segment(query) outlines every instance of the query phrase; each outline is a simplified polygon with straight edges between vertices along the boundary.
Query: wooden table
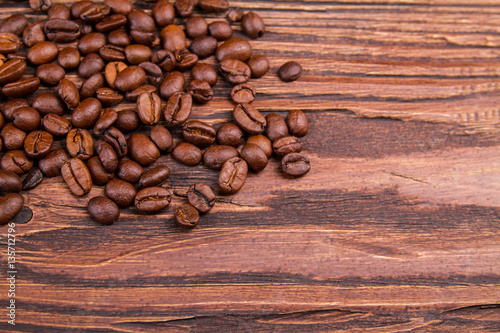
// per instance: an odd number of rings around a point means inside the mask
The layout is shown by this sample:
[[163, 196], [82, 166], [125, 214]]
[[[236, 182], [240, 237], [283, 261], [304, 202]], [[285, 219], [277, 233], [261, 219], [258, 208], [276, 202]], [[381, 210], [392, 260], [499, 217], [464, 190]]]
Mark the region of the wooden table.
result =
[[[88, 199], [104, 192], [96, 185], [86, 198], [74, 198], [60, 177], [49, 179], [24, 196], [35, 217], [28, 223], [16, 225], [16, 330], [26, 332], [276, 332], [330, 332], [334, 331], [385, 332], [499, 332], [500, 322], [500, 6], [497, 0], [321, 1], [231, 1], [231, 5], [258, 12], [265, 20], [268, 29], [263, 38], [250, 41], [255, 51], [268, 57], [272, 68], [264, 78], [251, 80], [259, 94], [254, 104], [262, 113], [276, 112], [284, 116], [293, 108], [305, 111], [311, 124], [310, 134], [303, 138], [304, 151], [311, 159], [312, 171], [301, 179], [287, 179], [280, 173], [278, 160], [273, 158], [265, 170], [249, 176], [243, 189], [234, 196], [219, 196], [215, 208], [191, 231], [182, 231], [173, 223], [173, 208], [185, 201], [188, 187], [199, 180], [216, 189], [218, 173], [202, 166], [184, 167], [167, 155], [156, 163], [170, 166], [172, 173], [166, 185], [173, 193], [172, 207], [154, 216], [139, 215], [132, 209], [124, 209], [115, 225], [103, 226], [94, 223], [85, 212]], [[215, 98], [206, 105], [195, 107], [192, 116], [217, 126], [231, 119], [230, 86], [222, 81], [215, 88]], [[294, 83], [282, 83], [275, 74], [280, 65], [289, 60], [298, 60], [305, 68], [302, 77]], [[3, 3], [1, 18], [18, 11], [35, 18], [24, 3]], [[3, 277], [0, 284], [1, 324], [5, 329], [8, 284]], [[2, 227], [2, 276], [6, 271], [6, 227]], [[135, 107], [132, 103], [118, 106], [119, 110]], [[172, 128], [174, 136], [179, 137], [180, 131]], [[241, 36], [239, 24], [234, 35]], [[74, 71], [67, 76], [77, 80]]]

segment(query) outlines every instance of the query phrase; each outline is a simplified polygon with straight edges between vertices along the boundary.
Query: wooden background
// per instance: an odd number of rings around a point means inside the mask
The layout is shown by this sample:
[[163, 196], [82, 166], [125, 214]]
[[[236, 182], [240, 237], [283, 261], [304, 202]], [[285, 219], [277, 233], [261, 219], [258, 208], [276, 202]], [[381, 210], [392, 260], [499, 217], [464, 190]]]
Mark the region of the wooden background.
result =
[[[173, 223], [173, 208], [185, 200], [186, 191], [193, 182], [202, 181], [216, 189], [217, 173], [204, 167], [184, 167], [165, 155], [158, 160], [173, 170], [167, 186], [175, 194], [170, 208], [155, 216], [140, 216], [132, 209], [123, 209], [120, 220], [110, 227], [95, 224], [85, 212], [88, 199], [104, 192], [96, 186], [85, 199], [72, 196], [61, 178], [45, 179], [41, 186], [23, 196], [35, 215], [29, 223], [16, 226], [17, 243], [16, 330], [26, 332], [317, 332], [347, 331], [372, 332], [500, 332], [500, 3], [496, 0], [375, 0], [317, 1], [231, 1], [231, 5], [260, 13], [268, 27], [264, 37], [251, 42], [256, 52], [268, 56], [272, 69], [264, 78], [250, 81], [259, 93], [254, 105], [263, 112], [285, 113], [294, 108], [305, 110], [311, 124], [310, 134], [303, 139], [304, 151], [311, 159], [312, 171], [303, 178], [290, 180], [283, 177], [274, 158], [263, 172], [250, 175], [243, 189], [234, 196], [219, 196], [216, 206], [193, 231], [182, 231]], [[192, 117], [217, 125], [230, 119], [229, 85], [220, 81], [210, 104], [195, 107]], [[285, 84], [275, 76], [280, 64], [297, 59], [305, 69], [299, 81]], [[24, 3], [3, 2], [0, 18], [19, 11], [35, 18]], [[5, 279], [0, 279], [1, 314], [6, 313], [8, 287]], [[2, 276], [6, 270], [6, 227], [2, 227]], [[0, 327], [11, 330], [2, 314]], [[118, 109], [133, 108], [131, 104], [123, 104]]]

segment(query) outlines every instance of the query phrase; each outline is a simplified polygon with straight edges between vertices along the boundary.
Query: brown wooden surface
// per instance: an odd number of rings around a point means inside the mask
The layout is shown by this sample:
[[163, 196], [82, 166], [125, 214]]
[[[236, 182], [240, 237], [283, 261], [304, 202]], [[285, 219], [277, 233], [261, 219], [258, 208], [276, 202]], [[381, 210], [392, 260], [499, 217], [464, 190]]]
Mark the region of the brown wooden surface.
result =
[[[23, 195], [34, 212], [33, 221], [16, 227], [18, 269], [16, 330], [28, 332], [301, 332], [357, 331], [362, 332], [500, 332], [500, 6], [497, 0], [419, 0], [413, 1], [357, 0], [351, 1], [231, 1], [231, 5], [259, 12], [268, 26], [264, 37], [251, 42], [256, 52], [269, 57], [272, 69], [264, 78], [252, 81], [259, 95], [254, 104], [261, 111], [285, 113], [294, 108], [305, 110], [311, 125], [310, 134], [303, 139], [305, 153], [311, 158], [312, 171], [303, 178], [290, 180], [283, 177], [274, 158], [263, 172], [250, 175], [243, 189], [234, 196], [219, 196], [216, 206], [193, 231], [182, 231], [173, 224], [172, 209], [184, 200], [188, 186], [199, 180], [215, 188], [218, 174], [201, 166], [185, 168], [166, 155], [158, 160], [173, 170], [166, 186], [174, 192], [172, 206], [157, 216], [140, 216], [132, 209], [123, 209], [120, 220], [112, 226], [97, 226], [85, 212], [88, 199], [104, 192], [97, 185], [86, 198], [74, 198], [60, 178], [46, 179], [40, 187]], [[213, 101], [203, 106], [196, 106], [192, 116], [216, 125], [231, 119], [228, 83], [218, 83]], [[287, 60], [298, 60], [305, 70], [298, 82], [282, 83], [276, 76], [277, 68]], [[20, 11], [35, 18], [23, 4], [3, 2], [1, 17]], [[0, 280], [0, 302], [3, 314], [8, 301], [6, 279]], [[6, 227], [2, 227], [2, 274], [6, 271]], [[11, 330], [2, 314], [1, 327]], [[133, 107], [127, 103], [118, 109]]]

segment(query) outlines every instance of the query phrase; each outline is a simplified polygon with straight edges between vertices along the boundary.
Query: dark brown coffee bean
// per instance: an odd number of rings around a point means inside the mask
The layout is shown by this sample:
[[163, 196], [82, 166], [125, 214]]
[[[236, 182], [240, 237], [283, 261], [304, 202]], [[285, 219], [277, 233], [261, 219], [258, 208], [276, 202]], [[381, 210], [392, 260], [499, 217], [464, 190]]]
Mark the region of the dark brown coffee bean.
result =
[[193, 67], [198, 61], [198, 57], [197, 55], [190, 52], [186, 49], [179, 49], [174, 52], [174, 55], [176, 60], [176, 64], [175, 68], [180, 71], [185, 71]]
[[151, 62], [143, 62], [139, 64], [140, 69], [141, 68], [145, 71], [146, 75], [146, 79], [145, 83], [149, 85], [153, 85], [155, 86], [159, 84], [162, 80], [162, 69], [157, 65]]
[[6, 32], [4, 33], [0, 33], [0, 53], [5, 55], [7, 54], [14, 53], [18, 51], [21, 45], [21, 41], [17, 35], [10, 33]]
[[113, 201], [106, 197], [102, 196], [98, 196], [91, 199], [88, 203], [87, 210], [92, 219], [101, 224], [106, 225], [110, 225], [117, 221], [120, 215], [120, 211], [117, 205]]
[[60, 170], [62, 166], [66, 161], [70, 159], [70, 156], [66, 150], [67, 149], [56, 149], [51, 151], [43, 158], [39, 160], [38, 166], [42, 172], [46, 177], [55, 177], [60, 174]]
[[287, 82], [295, 81], [296, 80], [301, 76], [302, 72], [302, 68], [300, 64], [298, 62], [294, 61], [289, 61], [284, 64], [279, 68], [278, 73], [278, 74], [282, 81]]
[[167, 166], [161, 165], [153, 168], [143, 173], [139, 180], [139, 186], [144, 187], [149, 187], [156, 186], [160, 185], [166, 181], [170, 175], [170, 170]]
[[287, 175], [293, 177], [299, 177], [304, 175], [310, 171], [310, 162], [309, 158], [305, 155], [300, 153], [289, 153], [282, 158], [281, 165], [282, 171]]
[[93, 1], [81, 0], [72, 4], [70, 8], [71, 16], [74, 19], [79, 19], [80, 17], [80, 15], [83, 9], [93, 4]]
[[99, 50], [99, 54], [105, 61], [110, 62], [115, 62], [119, 61], [121, 62], [126, 61], [125, 53], [124, 52], [124, 48], [110, 44], [107, 44]]
[[264, 35], [265, 31], [265, 25], [263, 20], [260, 15], [251, 11], [244, 14], [242, 18], [241, 25], [246, 34], [251, 38], [255, 39]]
[[215, 142], [216, 130], [210, 125], [206, 123], [196, 120], [192, 120], [185, 123], [182, 134], [184, 139], [188, 142], [200, 147], [208, 146]]
[[216, 199], [215, 195], [209, 186], [205, 184], [201, 183], [194, 183], [189, 189], [187, 193], [188, 201], [198, 212], [202, 213], [206, 213], [210, 211], [214, 205]]
[[48, 20], [55, 19], [59, 19], [70, 20], [71, 18], [71, 13], [69, 8], [65, 5], [61, 3], [54, 3], [49, 9], [47, 13], [47, 18]]
[[66, 69], [72, 69], [77, 68], [80, 63], [80, 53], [77, 48], [71, 47], [65, 47], [59, 52], [58, 57], [58, 62], [60, 66]]
[[134, 4], [131, 1], [127, 0], [104, 0], [104, 5], [108, 6], [110, 9], [112, 13], [126, 15], [131, 12], [134, 8]]
[[229, 6], [229, 4], [227, 0], [199, 0], [198, 4], [202, 10], [213, 13], [224, 12], [228, 10]]
[[26, 97], [34, 92], [38, 89], [40, 82], [39, 78], [33, 77], [35, 78], [30, 78], [22, 79], [6, 84], [3, 88], [1, 92], [6, 96], [11, 98], [15, 98]]
[[53, 42], [60, 43], [69, 43], [74, 41], [81, 36], [81, 29], [80, 25], [73, 21], [68, 20], [56, 19], [45, 21], [44, 30], [47, 39]]
[[309, 128], [309, 124], [306, 115], [300, 110], [291, 110], [285, 119], [291, 134], [295, 136], [300, 137], [305, 136], [308, 132]]
[[297, 138], [293, 136], [286, 136], [278, 139], [273, 142], [273, 149], [274, 153], [278, 156], [283, 156], [292, 153], [299, 153], [302, 149], [302, 145], [301, 141]]
[[260, 134], [258, 135], [250, 136], [247, 140], [247, 144], [251, 144], [250, 143], [258, 145], [265, 153], [268, 159], [272, 156], [273, 152], [272, 143], [266, 136]]
[[56, 64], [50, 63], [52, 64], [44, 64], [38, 67], [34, 75], [39, 78], [41, 82], [47, 86], [54, 86], [58, 84], [64, 77], [66, 73], [64, 69], [60, 66]]
[[137, 193], [135, 187], [130, 183], [126, 181], [119, 179], [111, 179], [107, 184], [105, 188], [105, 195], [116, 203], [120, 206], [125, 207], [131, 206], [134, 202], [134, 199]]
[[109, 43], [120, 47], [125, 47], [131, 44], [131, 41], [127, 33], [123, 31], [119, 30], [116, 30], [109, 33], [108, 38]]
[[160, 40], [157, 35], [153, 32], [147, 32], [139, 30], [130, 30], [130, 35], [135, 43], [138, 44], [144, 45], [151, 48], [160, 45]]
[[20, 14], [13, 14], [13, 15], [6, 17], [0, 24], [0, 33], [11, 33], [17, 35], [21, 35], [23, 31], [29, 23], [27, 18], [24, 15]]
[[178, 26], [174, 24], [170, 24], [165, 27], [161, 30], [160, 35], [162, 41], [162, 45], [163, 49], [170, 50], [168, 51], [174, 52], [179, 49], [183, 49], [186, 48], [186, 37], [184, 31]]
[[93, 132], [97, 135], [101, 134], [103, 131], [110, 127], [114, 124], [118, 117], [118, 113], [115, 110], [111, 108], [106, 108], [101, 114], [94, 126]]
[[90, 77], [94, 74], [103, 70], [105, 66], [103, 59], [96, 53], [92, 53], [85, 56], [81, 61], [78, 67], [78, 74], [80, 77], [88, 79]]
[[59, 51], [58, 47], [54, 42], [48, 41], [43, 41], [32, 46], [28, 52], [27, 57], [30, 63], [36, 66], [50, 62], [57, 58]]
[[102, 164], [98, 156], [94, 156], [87, 161], [87, 167], [89, 170], [92, 180], [95, 185], [102, 186], [106, 185], [114, 176], [114, 174], [107, 171]]
[[192, 104], [192, 96], [189, 94], [181, 92], [174, 93], [169, 99], [166, 106], [164, 112], [165, 119], [168, 124], [173, 125], [181, 125], [188, 119], [191, 112]]
[[23, 188], [23, 182], [22, 182], [20, 177], [15, 173], [10, 171], [0, 170], [0, 192], [20, 192]]
[[161, 101], [159, 97], [156, 93], [143, 93], [138, 98], [136, 106], [138, 115], [143, 124], [150, 125], [158, 123], [160, 119], [161, 115]]
[[0, 130], [3, 128], [5, 121], [2, 113], [0, 113]]
[[0, 225], [5, 225], [15, 217], [21, 210], [24, 204], [24, 200], [23, 196], [17, 193], [9, 193], [4, 196], [0, 198]]
[[7, 55], [7, 59], [10, 60], [21, 60], [26, 61], [27, 59], [27, 58], [26, 54], [22, 53], [11, 53]]
[[191, 16], [194, 10], [196, 4], [196, 0], [175, 0], [174, 5], [176, 13], [181, 17], [184, 18]]
[[114, 89], [115, 87], [116, 77], [117, 79], [118, 74], [126, 68], [127, 68], [127, 65], [123, 62], [117, 61], [119, 62], [111, 62], [106, 65], [105, 69], [105, 73], [104, 75], [109, 86], [110, 87]]
[[23, 32], [23, 43], [24, 43], [26, 47], [31, 47], [37, 43], [45, 41], [45, 36], [44, 29], [45, 21], [43, 20], [38, 20], [27, 25]]
[[198, 165], [201, 161], [202, 157], [202, 153], [200, 149], [196, 146], [190, 143], [186, 142], [182, 142], [177, 144], [173, 150], [172, 155], [174, 159], [181, 163], [185, 165], [192, 166]]
[[220, 69], [221, 75], [225, 80], [234, 85], [245, 83], [248, 81], [251, 75], [251, 71], [248, 65], [243, 62], [239, 60], [233, 59], [225, 59], [220, 62]]
[[160, 152], [156, 146], [147, 135], [140, 133], [134, 133], [127, 139], [128, 151], [128, 156], [133, 160], [137, 162], [143, 166], [147, 166], [155, 162], [160, 156]]
[[196, 37], [191, 43], [189, 49], [196, 55], [201, 59], [204, 59], [214, 54], [217, 48], [217, 40], [212, 36], [202, 36], [200, 37]]
[[139, 96], [143, 93], [157, 93], [157, 89], [155, 86], [151, 85], [145, 84], [131, 91], [126, 92], [126, 96], [128, 100], [132, 102], [136, 102]]
[[224, 162], [231, 158], [239, 156], [238, 150], [232, 146], [222, 145], [214, 145], [206, 149], [203, 155], [203, 161], [204, 165], [211, 169], [220, 170]]
[[248, 165], [253, 171], [258, 172], [262, 170], [266, 167], [268, 163], [268, 159], [264, 151], [257, 145], [250, 143], [248, 143], [242, 148], [240, 156], [246, 161]]
[[78, 19], [74, 21], [79, 25], [81, 32], [81, 36], [84, 36], [93, 32], [94, 32], [94, 29], [92, 24], [81, 19]]
[[207, 82], [210, 86], [214, 86], [217, 83], [218, 77], [217, 71], [210, 65], [205, 63], [198, 63], [192, 68], [191, 72], [193, 79], [194, 79]]
[[223, 165], [220, 172], [218, 180], [218, 185], [221, 193], [226, 194], [231, 194], [235, 193], [240, 190], [245, 183], [248, 171], [248, 166], [246, 161], [239, 157], [233, 157], [226, 161]]
[[83, 100], [75, 109], [72, 115], [71, 120], [74, 127], [83, 128], [88, 128], [93, 127], [99, 117], [102, 110], [102, 104], [98, 99], [91, 97]]
[[128, 22], [130, 30], [136, 30], [148, 32], [153, 32], [156, 28], [154, 19], [150, 15], [146, 14], [143, 10], [138, 9], [134, 9], [129, 13], [127, 15]]
[[8, 150], [3, 156], [0, 161], [0, 168], [7, 171], [11, 171], [19, 175], [28, 172], [32, 168], [34, 163], [32, 159], [28, 156], [26, 154], [24, 150]]
[[137, 66], [129, 66], [124, 69], [117, 74], [116, 79], [114, 83], [117, 89], [123, 92], [134, 90], [140, 86], [144, 83], [146, 79], [146, 75], [145, 71], [141, 68]]
[[99, 4], [93, 4], [89, 6], [84, 8], [80, 13], [80, 18], [86, 22], [94, 24], [99, 22], [109, 15], [110, 11], [110, 9], [108, 6]]
[[177, 225], [183, 228], [188, 229], [194, 228], [199, 222], [199, 212], [194, 206], [189, 203], [183, 203], [177, 207], [174, 214]]
[[23, 147], [25, 138], [27, 134], [23, 131], [19, 129], [12, 123], [7, 123], [2, 129], [0, 133], [0, 137], [3, 142], [3, 146], [8, 150], [19, 149]]
[[205, 36], [208, 34], [208, 25], [206, 19], [200, 16], [191, 16], [186, 20], [185, 25], [186, 34], [190, 39], [194, 39], [198, 37]]
[[141, 124], [141, 122], [136, 111], [134, 110], [126, 110], [118, 112], [118, 116], [116, 122], [115, 120], [114, 126], [118, 129], [123, 132], [131, 132], [137, 129]]
[[193, 98], [194, 101], [201, 104], [206, 103], [212, 99], [213, 95], [213, 91], [209, 83], [195, 79], [191, 81], [187, 88], [187, 93], [191, 94]]
[[17, 98], [19, 99], [12, 99], [6, 102], [4, 106], [2, 107], [2, 111], [3, 115], [7, 121], [12, 121], [14, 118], [14, 111], [19, 108], [22, 107], [28, 107], [30, 106], [28, 102], [24, 99], [23, 99]]
[[61, 172], [62, 176], [69, 188], [72, 193], [77, 196], [81, 196], [85, 195], [89, 193], [92, 187], [92, 179], [90, 173], [88, 169], [83, 161], [77, 158], [72, 158], [64, 163], [61, 168]]
[[78, 158], [82, 160], [87, 160], [93, 156], [94, 152], [94, 145], [92, 137], [88, 131], [84, 129], [77, 128], [73, 128], [68, 134], [66, 140], [66, 147], [70, 155], [74, 157]]
[[240, 8], [231, 8], [227, 13], [226, 17], [227, 19], [230, 23], [240, 22], [244, 14], [244, 10], [243, 12]]
[[45, 130], [55, 136], [64, 136], [68, 134], [72, 127], [71, 122], [67, 119], [63, 117], [56, 114], [46, 114], [42, 120], [42, 124]]
[[168, 100], [174, 93], [184, 91], [185, 81], [184, 75], [181, 72], [175, 71], [166, 75], [160, 86], [160, 95], [164, 100]]
[[218, 143], [222, 145], [226, 145], [234, 147], [237, 147], [243, 143], [245, 138], [243, 131], [240, 127], [232, 123], [223, 123], [217, 131], [217, 139]]
[[22, 185], [22, 189], [23, 191], [27, 191], [33, 189], [39, 185], [42, 181], [43, 179], [43, 175], [39, 168], [33, 168], [26, 176], [23, 180]]
[[210, 35], [214, 37], [219, 41], [223, 41], [227, 40], [232, 37], [233, 33], [233, 30], [230, 24], [226, 21], [213, 21], [213, 22], [209, 24], [208, 28]]
[[162, 152], [168, 152], [172, 151], [173, 147], [173, 140], [171, 134], [168, 129], [163, 126], [159, 125], [156, 125], [151, 129], [150, 136], [151, 139]]
[[82, 37], [78, 43], [78, 49], [82, 55], [87, 55], [91, 53], [99, 53], [100, 49], [106, 45], [107, 41], [105, 35], [99, 32], [94, 32]]
[[265, 135], [273, 142], [277, 139], [281, 138], [289, 135], [288, 127], [284, 119], [281, 115], [275, 113], [271, 113], [265, 116], [267, 124], [265, 131]]
[[219, 62], [226, 59], [236, 59], [242, 61], [247, 61], [252, 55], [253, 50], [250, 44], [247, 40], [240, 38], [232, 38], [220, 44], [217, 49], [216, 54], [216, 58]]
[[254, 88], [251, 84], [247, 83], [243, 83], [245, 84], [240, 84], [233, 87], [231, 91], [231, 99], [236, 103], [252, 103], [255, 98], [256, 93]]
[[137, 65], [143, 62], [149, 61], [151, 59], [152, 53], [151, 49], [148, 47], [144, 45], [137, 44], [133, 44], [126, 47], [124, 53], [125, 51], [125, 55], [128, 62], [134, 65]]
[[104, 132], [103, 136], [103, 140], [110, 144], [112, 146], [116, 153], [119, 158], [121, 158], [127, 155], [128, 154], [128, 150], [127, 141], [125, 137], [122, 132], [117, 129], [113, 127], [111, 127]]
[[59, 85], [58, 90], [58, 94], [62, 100], [63, 101], [65, 102], [66, 106], [70, 109], [74, 109], [79, 104], [80, 100], [80, 94], [74, 83], [70, 80], [66, 79], [62, 79]]
[[102, 140], [98, 140], [95, 144], [95, 150], [103, 166], [108, 172], [112, 173], [117, 169], [118, 163], [118, 158], [112, 146], [106, 142]]
[[168, 207], [171, 201], [171, 196], [170, 192], [166, 189], [162, 187], [150, 187], [142, 189], [138, 192], [134, 200], [134, 204], [136, 208], [139, 212], [149, 214], [158, 212]]
[[66, 108], [64, 102], [57, 96], [51, 93], [42, 93], [34, 97], [32, 103], [32, 107], [36, 109], [41, 115], [54, 114], [61, 116], [65, 113]]
[[15, 60], [10, 60], [6, 62], [0, 66], [0, 85], [7, 84], [5, 83], [13, 82], [21, 78], [21, 76], [25, 73], [27, 66], [26, 61], [18, 59], [13, 59]]
[[116, 91], [110, 88], [104, 87], [102, 88], [97, 89], [96, 94], [97, 99], [101, 102], [103, 106], [107, 107], [114, 106], [122, 102], [123, 98], [123, 95]]
[[152, 9], [152, 15], [158, 27], [163, 27], [167, 25], [172, 24], [175, 18], [175, 9], [173, 5], [167, 0], [161, 0], [156, 2]]
[[135, 183], [139, 180], [142, 175], [144, 171], [141, 165], [134, 161], [126, 159], [122, 159], [119, 163], [116, 172], [117, 176], [122, 179], [126, 181], [131, 183]]
[[35, 11], [46, 11], [50, 8], [52, 4], [51, 0], [29, 0], [29, 4], [32, 10], [33, 9]]
[[236, 105], [233, 111], [233, 116], [237, 124], [245, 131], [250, 134], [259, 134], [263, 132], [265, 127], [267, 123], [265, 117], [251, 104], [244, 103]]
[[170, 51], [161, 49], [153, 53], [151, 57], [151, 62], [155, 63], [156, 64], [166, 72], [169, 72], [173, 70], [175, 66], [176, 62], [174, 54]]
[[97, 23], [95, 27], [97, 31], [107, 33], [115, 30], [118, 29], [123, 26], [127, 23], [127, 18], [125, 15], [119, 14], [115, 14], [110, 16], [102, 21]]
[[32, 131], [38, 129], [40, 124], [41, 119], [40, 115], [37, 110], [31, 107], [24, 107], [14, 110], [14, 117], [13, 122], [15, 126], [21, 130], [26, 131]]

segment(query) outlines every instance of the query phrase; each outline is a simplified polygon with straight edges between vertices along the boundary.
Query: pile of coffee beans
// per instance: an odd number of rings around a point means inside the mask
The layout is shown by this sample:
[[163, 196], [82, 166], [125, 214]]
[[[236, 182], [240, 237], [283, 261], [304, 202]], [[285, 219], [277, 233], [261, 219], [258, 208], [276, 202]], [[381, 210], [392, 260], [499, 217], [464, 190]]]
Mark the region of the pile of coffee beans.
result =
[[[153, 214], [163, 210], [171, 204], [171, 192], [161, 185], [168, 180], [171, 171], [167, 165], [152, 166], [161, 155], [171, 153], [174, 159], [187, 166], [195, 166], [202, 162], [207, 168], [219, 170], [218, 189], [220, 194], [232, 194], [242, 189], [249, 171], [258, 172], [265, 168], [273, 154], [280, 158], [283, 173], [290, 177], [300, 177], [310, 170], [310, 160], [301, 152], [302, 144], [299, 138], [307, 134], [309, 126], [305, 114], [299, 110], [291, 110], [285, 118], [276, 113], [262, 114], [252, 103], [256, 96], [256, 90], [249, 80], [262, 77], [269, 71], [269, 60], [263, 54], [255, 54], [248, 39], [233, 36], [232, 24], [240, 24], [244, 33], [252, 39], [263, 37], [266, 27], [258, 13], [229, 8], [227, 0], [176, 0], [173, 4], [166, 0], [157, 1], [150, 10], [137, 9], [130, 0], [106, 0], [102, 3], [85, 0], [76, 2], [70, 6], [45, 0], [30, 0], [29, 5], [37, 13], [38, 20], [31, 22], [22, 14], [11, 15], [0, 23], [0, 96], [3, 100], [0, 117], [0, 173], [0, 225], [6, 224], [20, 212], [24, 204], [24, 197], [18, 193], [35, 188], [44, 178], [61, 175], [73, 195], [86, 196], [94, 185], [104, 187], [105, 196], [94, 197], [88, 201], [88, 212], [95, 221], [109, 226], [120, 217], [120, 207], [134, 206], [138, 213]], [[221, 78], [233, 86], [229, 97], [235, 104], [232, 114], [233, 122], [222, 123], [217, 129], [205, 122], [190, 118], [193, 105], [208, 103], [214, 96], [213, 88]], [[204, 183], [194, 183], [189, 188], [186, 201], [174, 210], [175, 223], [184, 228], [192, 228], [199, 223], [200, 215], [208, 213], [216, 202], [216, 193]], [[301, 65], [293, 60], [279, 67], [278, 76], [285, 82], [297, 80], [303, 71]], [[175, 145], [170, 130], [174, 127], [181, 127], [183, 141]], [[125, 100], [136, 104], [136, 109], [119, 111], [114, 108]], [[209, 21], [195, 13], [196, 8], [213, 16], [219, 14], [222, 18]], [[218, 68], [200, 61], [215, 56]], [[180, 19], [185, 28], [176, 23]]]

